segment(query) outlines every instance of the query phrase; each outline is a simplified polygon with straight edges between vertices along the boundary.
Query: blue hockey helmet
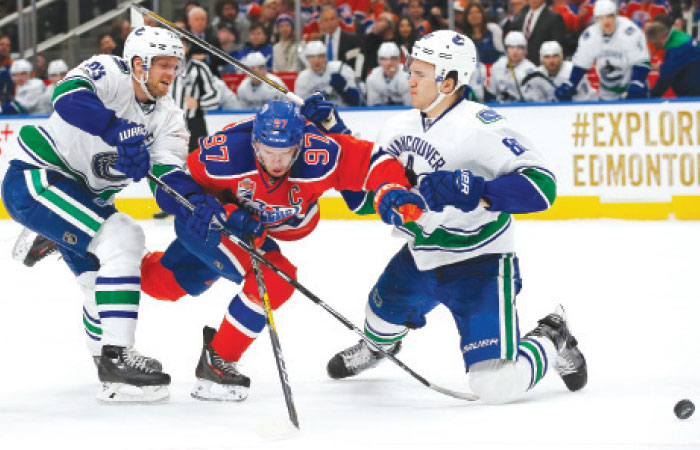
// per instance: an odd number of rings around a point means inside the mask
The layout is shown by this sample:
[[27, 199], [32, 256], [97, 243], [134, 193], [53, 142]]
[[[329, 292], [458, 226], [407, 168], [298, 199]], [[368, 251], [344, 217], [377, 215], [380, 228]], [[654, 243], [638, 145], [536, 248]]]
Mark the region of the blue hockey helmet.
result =
[[270, 147], [281, 148], [289, 147], [299, 145], [303, 136], [306, 123], [306, 119], [302, 116], [299, 106], [289, 101], [272, 100], [265, 103], [260, 111], [256, 114], [253, 125], [253, 136], [255, 140]]

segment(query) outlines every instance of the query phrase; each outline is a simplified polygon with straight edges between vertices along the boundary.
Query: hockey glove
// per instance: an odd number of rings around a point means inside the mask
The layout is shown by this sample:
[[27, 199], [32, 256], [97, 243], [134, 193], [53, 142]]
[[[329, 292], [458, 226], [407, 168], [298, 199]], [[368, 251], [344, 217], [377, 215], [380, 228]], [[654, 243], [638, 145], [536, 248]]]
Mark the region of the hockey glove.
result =
[[347, 81], [345, 79], [341, 74], [336, 72], [336, 73], [331, 74], [330, 81], [329, 83], [331, 87], [340, 93], [342, 93], [347, 85]]
[[[242, 209], [236, 209], [231, 213], [226, 221], [226, 229], [242, 240], [247, 242], [247, 240], [251, 235], [255, 238], [265, 237], [265, 228], [261, 221]], [[256, 238], [254, 243], [257, 247], [262, 244]]]
[[150, 167], [150, 155], [144, 142], [146, 133], [145, 128], [141, 125], [119, 118], [115, 118], [104, 132], [101, 137], [108, 145], [116, 147], [118, 156], [114, 166], [115, 169], [137, 182], [146, 175]]
[[403, 185], [392, 183], [385, 183], [376, 190], [374, 197], [374, 207], [381, 217], [382, 221], [390, 225], [399, 226], [407, 222], [412, 222], [418, 220], [426, 206], [422, 198], [418, 195], [408, 190]]
[[644, 82], [633, 80], [629, 84], [625, 93], [626, 94], [625, 98], [632, 99], [647, 98], [648, 90], [647, 86]]
[[194, 210], [191, 212], [183, 206], [181, 212], [181, 216], [186, 218], [186, 228], [189, 233], [200, 238], [206, 247], [217, 247], [221, 240], [222, 224], [226, 223], [226, 212], [217, 199], [210, 195], [202, 194], [192, 194], [188, 199], [194, 206]]
[[316, 92], [305, 100], [304, 104], [301, 108], [302, 114], [322, 130], [327, 133], [338, 134], [351, 134], [351, 132], [344, 123], [338, 114], [333, 103], [325, 98], [322, 93]]
[[554, 93], [556, 98], [560, 101], [571, 101], [575, 90], [572, 84], [568, 82], [565, 82], [560, 85], [556, 87]]
[[418, 189], [430, 209], [437, 212], [441, 212], [445, 206], [453, 206], [465, 212], [468, 212], [476, 209], [482, 196], [484, 187], [484, 178], [473, 174], [468, 170], [457, 170], [453, 172], [445, 171], [436, 171], [419, 177], [419, 184]]

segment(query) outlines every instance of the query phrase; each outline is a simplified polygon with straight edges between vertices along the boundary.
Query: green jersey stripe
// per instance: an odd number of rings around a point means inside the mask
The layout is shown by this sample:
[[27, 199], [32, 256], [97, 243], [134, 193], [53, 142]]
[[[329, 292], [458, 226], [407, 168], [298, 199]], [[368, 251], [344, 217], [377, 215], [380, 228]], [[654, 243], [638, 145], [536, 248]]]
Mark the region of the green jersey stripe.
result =
[[[167, 165], [157, 164], [152, 165], [152, 172], [155, 177], [160, 179], [162, 176], [179, 169], [175, 167]], [[148, 184], [154, 196], [156, 191], [157, 186], [152, 180], [148, 180]]]
[[46, 171], [39, 169], [34, 169], [25, 172], [25, 178], [31, 194], [38, 201], [58, 215], [91, 236], [94, 236], [99, 229], [102, 223], [102, 219], [96, 220], [79, 208], [84, 207], [78, 203], [65, 199], [60, 195], [45, 186], [45, 177], [41, 174]]
[[83, 320], [83, 321], [85, 328], [94, 334], [98, 335], [102, 335], [103, 333], [101, 328], [95, 326], [89, 322], [85, 317], [84, 315]]
[[542, 196], [547, 202], [550, 207], [552, 205], [556, 197], [556, 182], [550, 175], [540, 170], [533, 168], [526, 168], [520, 172], [531, 181], [540, 192]]
[[504, 292], [502, 297], [503, 301], [504, 322], [505, 328], [506, 360], [515, 360], [515, 347], [514, 342], [515, 338], [514, 334], [513, 313], [513, 292], [512, 255], [508, 255], [502, 259], [503, 269], [503, 284]]
[[97, 305], [116, 304], [121, 304], [138, 305], [140, 301], [140, 291], [95, 291], [95, 297]]
[[360, 206], [353, 211], [356, 214], [360, 215], [364, 215], [375, 214], [376, 212], [373, 205], [374, 197], [374, 191], [367, 191], [364, 199]]
[[94, 89], [90, 82], [84, 79], [78, 78], [73, 78], [60, 83], [55, 87], [54, 92], [52, 96], [52, 102], [55, 103], [58, 98], [66, 93], [82, 89], [86, 89], [90, 90], [94, 92]]
[[449, 231], [443, 228], [438, 228], [428, 235], [423, 234], [422, 227], [415, 222], [411, 222], [404, 224], [402, 228], [410, 232], [414, 238], [413, 246], [417, 249], [424, 247], [451, 249], [467, 249], [478, 246], [492, 237], [500, 233], [510, 225], [511, 217], [509, 213], [500, 213], [498, 217], [493, 221], [484, 225], [477, 233], [467, 235], [456, 232]]
[[46, 162], [47, 164], [58, 168], [64, 172], [72, 174], [72, 172], [56, 152], [51, 144], [35, 126], [23, 126], [19, 133], [19, 138], [23, 146], [33, 152], [36, 157]]

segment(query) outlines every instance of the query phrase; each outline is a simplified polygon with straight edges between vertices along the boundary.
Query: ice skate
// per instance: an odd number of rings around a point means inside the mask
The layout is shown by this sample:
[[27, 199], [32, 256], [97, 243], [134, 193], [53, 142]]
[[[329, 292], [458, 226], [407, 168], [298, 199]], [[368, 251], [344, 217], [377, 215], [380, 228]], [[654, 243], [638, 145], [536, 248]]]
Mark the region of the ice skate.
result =
[[242, 401], [247, 398], [250, 385], [250, 379], [238, 371], [236, 362], [229, 362], [220, 357], [211, 345], [216, 330], [210, 327], [204, 327], [203, 333], [204, 337], [204, 344], [196, 372], [197, 380], [191, 393], [192, 397], [200, 400], [223, 401]]
[[119, 346], [105, 345], [102, 349], [102, 354], [96, 361], [99, 379], [103, 384], [102, 389], [97, 395], [98, 400], [106, 402], [140, 402], [147, 403], [159, 401], [168, 398], [169, 394], [167, 386], [170, 382], [170, 376], [162, 371], [162, 366], [157, 360], [143, 356], [133, 349]]
[[21, 262], [28, 267], [33, 267], [36, 263], [57, 250], [55, 242], [38, 234], [27, 228], [24, 228], [18, 237], [15, 243], [12, 251], [13, 259]]
[[582, 389], [587, 384], [587, 367], [585, 359], [583, 355], [577, 346], [577, 341], [571, 333], [568, 327], [565, 311], [560, 304], [554, 312], [539, 320], [537, 327], [525, 336], [546, 337], [552, 341], [557, 351], [557, 355], [554, 362], [554, 366], [556, 370], [562, 378], [569, 390], [574, 391]]
[[[328, 361], [327, 370], [328, 374], [331, 378], [338, 379], [344, 378], [356, 375], [379, 364], [385, 357], [383, 354], [370, 348], [365, 340], [360, 340], [357, 344], [338, 353]], [[395, 356], [401, 350], [401, 340], [384, 350]]]

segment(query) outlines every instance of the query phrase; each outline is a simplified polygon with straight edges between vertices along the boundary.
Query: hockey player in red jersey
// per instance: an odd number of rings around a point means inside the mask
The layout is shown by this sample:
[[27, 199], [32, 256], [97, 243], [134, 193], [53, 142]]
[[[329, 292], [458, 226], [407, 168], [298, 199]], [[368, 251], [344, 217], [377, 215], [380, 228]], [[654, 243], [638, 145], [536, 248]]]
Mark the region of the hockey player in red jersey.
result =
[[[375, 191], [375, 207], [385, 222], [395, 224], [414, 219], [425, 206], [421, 197], [409, 191], [403, 167], [392, 158], [370, 160], [374, 143], [358, 140], [346, 134], [325, 134], [302, 116], [299, 107], [290, 102], [271, 101], [253, 118], [229, 125], [220, 132], [200, 140], [199, 148], [187, 157], [192, 179], [161, 173], [159, 177], [189, 199], [197, 208], [191, 213], [165, 197], [166, 193], [156, 189], [156, 198], [175, 215], [176, 240], [165, 251], [146, 255], [142, 265], [142, 285], [144, 292], [158, 299], [176, 300], [186, 294], [199, 295], [221, 276], [243, 285], [242, 292], [232, 298], [218, 332], [211, 327], [204, 327], [204, 348], [196, 370], [197, 382], [192, 394], [195, 398], [240, 401], [246, 398], [251, 380], [237, 370], [237, 362], [264, 327], [265, 319], [249, 255], [232, 241], [221, 237], [221, 229], [214, 224], [219, 219], [234, 234], [243, 239], [256, 236], [262, 254], [290, 276], [295, 276], [296, 268], [281, 253], [275, 240], [298, 240], [311, 233], [318, 223], [320, 215], [318, 199], [328, 189]], [[263, 274], [272, 309], [277, 309], [290, 298], [295, 289], [263, 265]], [[341, 121], [332, 131], [345, 128]]]

